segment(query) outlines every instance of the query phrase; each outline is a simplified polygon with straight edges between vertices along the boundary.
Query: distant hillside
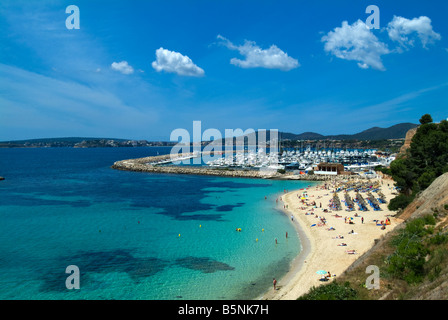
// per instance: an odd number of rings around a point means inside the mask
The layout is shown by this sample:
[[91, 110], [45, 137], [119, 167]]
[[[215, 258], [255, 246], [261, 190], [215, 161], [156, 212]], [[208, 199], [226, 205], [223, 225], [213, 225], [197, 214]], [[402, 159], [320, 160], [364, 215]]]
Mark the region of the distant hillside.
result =
[[63, 147], [86, 148], [109, 147], [130, 147], [153, 146], [165, 146], [174, 144], [169, 142], [149, 142], [145, 140], [135, 140], [111, 138], [74, 137], [65, 137], [61, 138], [47, 138], [23, 140], [7, 141], [0, 142], [0, 148], [28, 148], [51, 147]]
[[[47, 138], [9, 141], [0, 141], [0, 148], [29, 147], [115, 147], [158, 146], [168, 146], [176, 144], [178, 142], [146, 141], [148, 140], [134, 140], [110, 138], [74, 137], [65, 137], [61, 138]], [[304, 132], [299, 134], [284, 132], [278, 132], [278, 137], [281, 141], [312, 140], [357, 140], [362, 141], [373, 140], [396, 139], [404, 139], [408, 130], [417, 127], [417, 124], [407, 123], [402, 123], [386, 128], [374, 127], [355, 134], [324, 135], [313, 132]], [[258, 139], [259, 132], [244, 136], [250, 140], [255, 134]], [[270, 141], [270, 132], [266, 130], [266, 141]], [[224, 139], [220, 140], [215, 140], [215, 144], [220, 142], [224, 145]], [[236, 145], [236, 139], [233, 137], [233, 144]]]
[[[313, 132], [306, 132], [298, 134], [286, 132], [278, 132], [278, 136], [281, 141], [289, 140], [293, 141], [298, 140], [360, 140], [362, 141], [371, 140], [404, 139], [409, 130], [418, 126], [417, 124], [407, 123], [402, 123], [386, 128], [374, 127], [355, 134], [324, 135]], [[250, 141], [254, 134], [255, 134], [258, 139], [259, 132], [249, 134], [244, 136]], [[266, 130], [266, 141], [270, 141], [270, 132]], [[220, 140], [214, 143], [220, 142], [224, 145], [224, 139]], [[233, 143], [234, 145], [237, 139], [233, 138]]]
[[19, 140], [5, 141], [1, 141], [0, 143], [5, 144], [25, 144], [27, 143], [32, 144], [36, 144], [40, 143], [44, 144], [51, 143], [65, 143], [72, 144], [79, 143], [83, 141], [106, 140], [123, 141], [127, 141], [127, 139], [105, 138], [80, 137], [62, 137], [60, 138], [49, 138], [29, 139]]
[[374, 127], [355, 134], [345, 134], [331, 135], [323, 136], [318, 134], [314, 134], [316, 138], [315, 138], [309, 133], [305, 133], [297, 135], [298, 139], [322, 139], [345, 140], [371, 140], [394, 139], [404, 139], [408, 130], [409, 130], [418, 126], [417, 124], [407, 123], [402, 123], [386, 128]]
[[407, 123], [401, 123], [388, 128], [384, 128], [374, 127], [354, 135], [354, 139], [366, 140], [364, 139], [375, 140], [386, 139], [405, 138], [406, 134], [409, 130], [418, 126], [417, 124]]
[[282, 140], [290, 139], [288, 140], [316, 140], [325, 139], [326, 137], [320, 134], [312, 132], [306, 132], [299, 134], [297, 134], [285, 133], [282, 132], [278, 134]]

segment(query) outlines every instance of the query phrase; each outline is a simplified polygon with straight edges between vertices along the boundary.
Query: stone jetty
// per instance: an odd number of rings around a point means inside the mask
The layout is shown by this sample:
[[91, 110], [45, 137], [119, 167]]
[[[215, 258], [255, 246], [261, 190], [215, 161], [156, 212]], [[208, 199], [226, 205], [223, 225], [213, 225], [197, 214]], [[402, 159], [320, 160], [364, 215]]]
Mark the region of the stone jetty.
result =
[[[212, 176], [233, 177], [253, 178], [274, 179], [300, 180], [315, 181], [319, 181], [334, 180], [335, 176], [313, 175], [303, 174], [299, 175], [292, 172], [280, 173], [276, 170], [263, 168], [259, 170], [251, 169], [218, 168], [216, 167], [202, 167], [182, 165], [168, 165], [169, 162], [184, 158], [191, 158], [196, 157], [192, 154], [183, 154], [174, 159], [170, 159], [170, 155], [164, 155], [117, 161], [111, 166], [113, 169], [129, 171], [154, 173], [175, 174], [206, 175]], [[164, 166], [160, 164], [164, 162]]]

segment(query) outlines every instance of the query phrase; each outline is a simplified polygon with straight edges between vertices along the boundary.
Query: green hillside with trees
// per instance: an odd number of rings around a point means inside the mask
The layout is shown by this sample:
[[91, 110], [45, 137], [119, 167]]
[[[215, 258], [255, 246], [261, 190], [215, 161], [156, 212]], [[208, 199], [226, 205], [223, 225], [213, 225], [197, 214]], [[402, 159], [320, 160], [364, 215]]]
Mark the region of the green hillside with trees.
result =
[[391, 175], [400, 191], [400, 195], [390, 201], [389, 209], [394, 210], [403, 209], [411, 202], [419, 192], [425, 189], [439, 176], [448, 171], [448, 120], [443, 120], [439, 123], [433, 123], [432, 117], [427, 113], [421, 117], [419, 126], [416, 133], [413, 138], [409, 149], [407, 149], [406, 154], [400, 157], [391, 163], [390, 169], [384, 172]]

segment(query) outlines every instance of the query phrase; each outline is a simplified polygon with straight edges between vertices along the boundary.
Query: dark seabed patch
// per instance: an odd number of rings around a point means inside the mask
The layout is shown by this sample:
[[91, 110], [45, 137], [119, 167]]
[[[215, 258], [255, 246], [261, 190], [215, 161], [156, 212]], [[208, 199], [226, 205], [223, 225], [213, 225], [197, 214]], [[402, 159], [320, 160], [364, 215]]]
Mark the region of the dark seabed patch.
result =
[[189, 256], [184, 258], [176, 259], [176, 264], [182, 267], [187, 268], [193, 270], [201, 271], [203, 273], [213, 273], [219, 271], [230, 271], [235, 269], [235, 268], [225, 263], [206, 257], [197, 257]]
[[148, 258], [136, 258], [136, 260], [132, 267], [127, 269], [126, 273], [127, 272], [132, 279], [136, 282], [140, 282], [144, 278], [153, 276], [164, 269], [167, 264], [167, 262], [157, 258], [150, 257]]
[[238, 203], [234, 205], [228, 204], [230, 205], [222, 205], [215, 208], [215, 210], [219, 212], [232, 211], [233, 209], [234, 208], [243, 206], [246, 203]]
[[206, 213], [208, 214], [183, 214], [176, 217], [176, 220], [183, 221], [191, 220], [202, 221], [228, 221], [225, 219], [223, 219], [223, 215], [219, 214], [210, 214]]
[[61, 292], [66, 290], [65, 282], [69, 274], [65, 273], [66, 266], [73, 265], [78, 267], [80, 271], [80, 279], [84, 288], [97, 288], [103, 286], [99, 282], [93, 279], [92, 275], [96, 273], [125, 272], [133, 281], [138, 282], [147, 277], [151, 277], [161, 271], [168, 265], [167, 261], [151, 257], [136, 257], [131, 254], [132, 250], [117, 249], [110, 251], [83, 251], [75, 255], [68, 257], [62, 257], [52, 264], [51, 270], [46, 269], [42, 272], [37, 273], [43, 275], [39, 280], [44, 281], [39, 290], [44, 292], [53, 291]]

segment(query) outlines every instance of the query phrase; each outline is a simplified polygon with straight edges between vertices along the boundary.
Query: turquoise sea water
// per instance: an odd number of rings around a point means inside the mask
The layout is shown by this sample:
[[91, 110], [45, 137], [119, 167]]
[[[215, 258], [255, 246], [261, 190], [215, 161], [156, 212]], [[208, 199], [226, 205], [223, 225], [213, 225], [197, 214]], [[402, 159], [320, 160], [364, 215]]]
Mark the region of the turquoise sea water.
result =
[[[43, 149], [0, 149], [0, 175], [6, 178], [0, 185], [0, 299], [248, 299], [255, 298], [271, 287], [273, 277], [279, 278], [286, 273], [292, 260], [300, 252], [300, 241], [288, 218], [279, 210], [283, 205], [275, 201], [284, 191], [302, 188], [312, 183], [296, 181], [276, 181], [255, 179], [138, 173], [113, 170], [109, 166], [118, 160], [167, 153], [169, 148], [103, 148], [93, 149], [47, 148]], [[79, 266], [80, 274], [80, 290], [68, 290], [65, 285], [66, 277], [65, 268], [70, 265]]]

